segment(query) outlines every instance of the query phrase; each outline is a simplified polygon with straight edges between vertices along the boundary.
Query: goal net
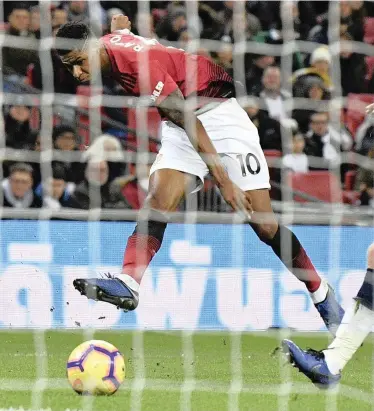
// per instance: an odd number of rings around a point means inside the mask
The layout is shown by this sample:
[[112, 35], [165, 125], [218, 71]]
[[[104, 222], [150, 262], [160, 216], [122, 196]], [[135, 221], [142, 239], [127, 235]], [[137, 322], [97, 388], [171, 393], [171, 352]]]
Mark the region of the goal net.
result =
[[[175, 211], [165, 213], [168, 223], [161, 249], [153, 259], [141, 282], [139, 308], [126, 313], [107, 303], [90, 301], [73, 289], [73, 280], [120, 273], [127, 238], [132, 234], [149, 188], [149, 171], [161, 147], [161, 118], [148, 94], [128, 95], [113, 77], [100, 69], [96, 43], [88, 47], [91, 81], [78, 83], [62, 64], [54, 48], [73, 49], [82, 45], [78, 40], [55, 38], [57, 30], [67, 21], [84, 21], [98, 38], [110, 32], [112, 15], [127, 14], [133, 34], [204, 57], [223, 67], [234, 80], [236, 99], [256, 127], [269, 169], [271, 204], [278, 222], [293, 229], [320, 275], [334, 288], [338, 300], [348, 311], [364, 277], [366, 250], [374, 240], [373, 185], [373, 118], [364, 111], [373, 101], [374, 8], [372, 2], [236, 1], [44, 1], [36, 2], [0, 2], [1, 95], [1, 172], [0, 373], [0, 410], [85, 410], [89, 411], [194, 410], [333, 410], [372, 409], [373, 379], [372, 343], [369, 339], [347, 367], [340, 387], [326, 393], [320, 391], [286, 363], [278, 348], [283, 338], [294, 338], [302, 347], [325, 348], [331, 339], [305, 287], [247, 224], [247, 217], [231, 209], [208, 174], [200, 191], [187, 195]], [[83, 341], [99, 338], [117, 346], [126, 359], [126, 381], [113, 397], [80, 397], [68, 386], [65, 363], [71, 351]], [[251, 223], [266, 230], [275, 217], [264, 204], [254, 205], [263, 212], [253, 214]], [[250, 153], [231, 153], [243, 175], [253, 173]], [[140, 63], [140, 77], [147, 79], [153, 63], [144, 58]], [[202, 101], [195, 96], [186, 102], [186, 125], [191, 119], [191, 108]], [[281, 255], [291, 256], [292, 245], [289, 238], [281, 238]]]

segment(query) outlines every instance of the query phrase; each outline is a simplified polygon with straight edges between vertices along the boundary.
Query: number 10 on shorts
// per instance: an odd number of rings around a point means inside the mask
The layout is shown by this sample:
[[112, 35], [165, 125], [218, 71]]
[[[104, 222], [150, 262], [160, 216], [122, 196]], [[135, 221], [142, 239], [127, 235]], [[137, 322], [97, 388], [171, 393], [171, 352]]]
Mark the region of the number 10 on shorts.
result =
[[255, 175], [259, 173], [261, 169], [260, 163], [257, 157], [252, 153], [247, 153], [249, 154], [245, 155], [240, 154], [236, 156], [240, 164], [242, 175], [244, 178], [247, 174], [247, 170], [250, 174]]

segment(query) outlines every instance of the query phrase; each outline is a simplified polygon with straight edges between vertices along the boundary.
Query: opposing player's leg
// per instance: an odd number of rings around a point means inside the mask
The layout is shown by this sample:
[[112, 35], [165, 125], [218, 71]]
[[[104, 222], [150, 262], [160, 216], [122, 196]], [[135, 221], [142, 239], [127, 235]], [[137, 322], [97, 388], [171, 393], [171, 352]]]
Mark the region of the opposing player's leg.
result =
[[314, 383], [321, 388], [328, 388], [338, 383], [341, 377], [341, 372], [345, 366], [362, 344], [365, 339], [372, 329], [374, 324], [374, 314], [373, 310], [374, 306], [373, 296], [374, 292], [374, 243], [368, 248], [367, 259], [367, 272], [363, 283], [354, 301], [355, 306], [354, 313], [347, 323], [343, 321], [337, 330], [336, 337], [327, 349], [320, 351], [316, 351], [311, 349], [303, 350], [290, 340], [283, 340], [282, 345], [291, 362]]
[[273, 213], [268, 189], [252, 190], [250, 193], [256, 223], [250, 224], [260, 239], [262, 241], [271, 247], [273, 251], [280, 259], [283, 263], [299, 280], [303, 282], [308, 290], [312, 300], [326, 325], [326, 326], [334, 335], [344, 315], [344, 311], [337, 302], [332, 288], [324, 281], [322, 281], [305, 250], [297, 237], [291, 230], [284, 226], [279, 225]]
[[191, 184], [195, 181], [195, 177], [180, 171], [169, 169], [158, 169], [150, 176], [149, 192], [138, 222], [133, 233], [128, 239], [123, 262], [122, 273], [115, 277], [111, 276], [107, 278], [75, 279], [74, 284], [75, 288], [90, 299], [107, 302], [125, 310], [132, 310], [137, 307], [139, 298], [139, 285], [145, 271], [155, 254], [160, 249], [167, 224], [165, 213], [175, 211], [186, 192], [191, 192]]

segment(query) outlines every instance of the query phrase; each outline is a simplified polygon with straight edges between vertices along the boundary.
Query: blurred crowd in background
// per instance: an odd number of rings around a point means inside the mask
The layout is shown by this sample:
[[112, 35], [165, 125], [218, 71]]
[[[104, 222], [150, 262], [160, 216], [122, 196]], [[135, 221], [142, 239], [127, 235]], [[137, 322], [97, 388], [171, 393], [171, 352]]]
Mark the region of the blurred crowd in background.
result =
[[[338, 190], [340, 201], [355, 205], [374, 205], [374, 168], [371, 161], [363, 161], [374, 158], [374, 117], [363, 114], [365, 105], [374, 101], [374, 58], [356, 44], [374, 44], [374, 3], [361, 1], [339, 1], [340, 17], [340, 54], [334, 56], [328, 46], [331, 32], [329, 25], [330, 2], [324, 1], [245, 1], [243, 7], [237, 7], [234, 1], [199, 1], [197, 5], [198, 17], [194, 26], [188, 25], [188, 6], [182, 1], [150, 1], [150, 13], [145, 13], [135, 1], [50, 1], [50, 26], [41, 28], [41, 12], [37, 1], [21, 2], [3, 2], [4, 13], [3, 32], [36, 44], [44, 36], [54, 35], [60, 26], [68, 21], [86, 21], [98, 37], [108, 32], [112, 16], [121, 13], [130, 16], [133, 32], [187, 49], [195, 39], [217, 40], [219, 45], [213, 52], [204, 47], [204, 40], [196, 51], [222, 66], [235, 77], [234, 43], [245, 40], [274, 45], [283, 45], [282, 17], [286, 5], [292, 14], [294, 39], [317, 43], [311, 53], [294, 52], [292, 56], [292, 72], [285, 75], [281, 56], [247, 53], [242, 56], [246, 94], [245, 110], [258, 129], [262, 147], [269, 161], [272, 181], [288, 185], [328, 202], [335, 201], [333, 190]], [[53, 148], [63, 153], [75, 152], [77, 161], [52, 161], [52, 175], [47, 179], [43, 178], [43, 167], [38, 161], [24, 162], [3, 159], [3, 206], [59, 209], [60, 207], [138, 209], [144, 200], [148, 186], [149, 164], [125, 163], [124, 152], [137, 150], [136, 123], [133, 109], [102, 107], [101, 131], [93, 139], [89, 131], [89, 116], [79, 109], [56, 110], [52, 135], [43, 135], [39, 108], [25, 105], [22, 94], [40, 91], [88, 95], [89, 84], [81, 87], [63, 67], [52, 51], [50, 55], [53, 68], [53, 90], [48, 90], [42, 60], [44, 51], [2, 46], [2, 66], [5, 91], [19, 94], [12, 104], [3, 106], [4, 127], [6, 147], [15, 150], [30, 150], [40, 153], [52, 142]], [[227, 207], [212, 183], [208, 180], [204, 189], [197, 197], [197, 208], [208, 211], [228, 211]], [[150, 109], [149, 118], [149, 150], [156, 153], [158, 146], [158, 114]], [[333, 119], [327, 102], [338, 96], [346, 97], [347, 105]], [[105, 83], [103, 93], [107, 95], [122, 95], [119, 85]], [[317, 187], [313, 187], [313, 176], [316, 171], [327, 178]], [[282, 192], [274, 184], [272, 198], [280, 200]], [[307, 105], [292, 104], [294, 98], [306, 99]], [[349, 161], [350, 155], [361, 160]], [[339, 74], [333, 67], [339, 64]]]

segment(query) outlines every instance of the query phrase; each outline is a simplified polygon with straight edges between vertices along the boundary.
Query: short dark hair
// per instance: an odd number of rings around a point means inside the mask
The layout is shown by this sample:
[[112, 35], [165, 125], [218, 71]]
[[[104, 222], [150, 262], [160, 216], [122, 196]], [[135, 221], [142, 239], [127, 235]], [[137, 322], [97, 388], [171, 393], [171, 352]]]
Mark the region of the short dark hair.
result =
[[52, 175], [53, 179], [62, 180], [66, 181], [66, 170], [64, 165], [60, 163], [54, 163], [52, 167]]
[[26, 3], [22, 2], [13, 2], [14, 4], [12, 8], [8, 14], [8, 18], [12, 13], [13, 11], [18, 10], [24, 10], [29, 11], [30, 9], [30, 8]]
[[56, 39], [71, 39], [75, 40], [73, 47], [67, 48], [63, 48], [57, 47], [56, 51], [59, 56], [63, 56], [73, 50], [78, 49], [82, 49], [86, 40], [89, 38], [94, 37], [88, 25], [82, 22], [78, 21], [79, 22], [68, 22], [62, 25], [58, 30], [56, 34]]
[[16, 172], [22, 172], [29, 173], [31, 176], [32, 178], [33, 174], [33, 170], [32, 166], [26, 163], [16, 163], [9, 167], [9, 174], [11, 175]]
[[76, 130], [72, 127], [71, 126], [62, 124], [62, 125], [55, 126], [52, 133], [52, 140], [54, 141], [60, 136], [65, 133], [73, 133], [76, 137]]

